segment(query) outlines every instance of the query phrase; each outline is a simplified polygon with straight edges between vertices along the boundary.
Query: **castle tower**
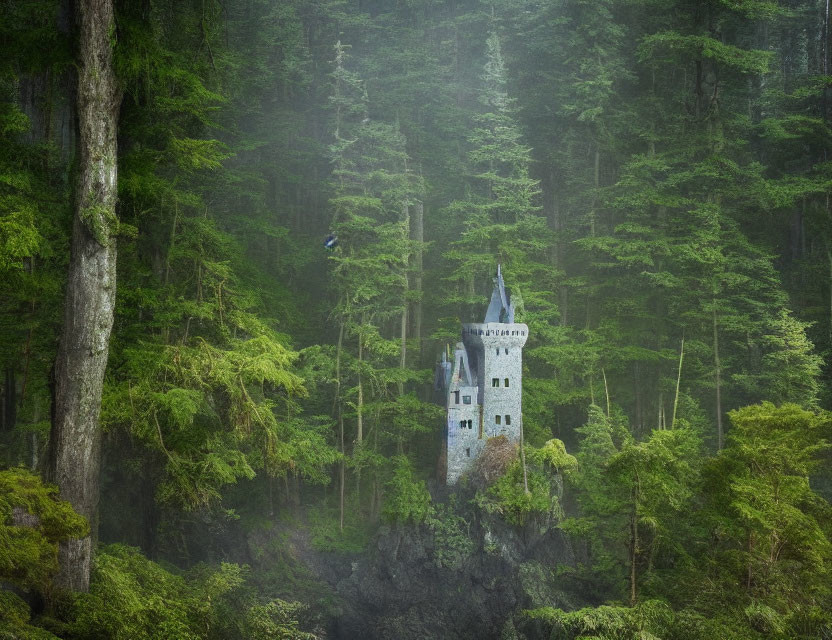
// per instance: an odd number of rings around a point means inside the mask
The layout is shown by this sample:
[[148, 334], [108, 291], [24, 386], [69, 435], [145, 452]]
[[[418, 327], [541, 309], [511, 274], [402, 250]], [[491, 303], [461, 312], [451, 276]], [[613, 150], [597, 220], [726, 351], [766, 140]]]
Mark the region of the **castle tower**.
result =
[[491, 299], [484, 323], [468, 323], [463, 325], [462, 334], [463, 342], [456, 345], [453, 362], [449, 362], [444, 358], [437, 371], [437, 384], [444, 392], [447, 411], [446, 454], [446, 483], [453, 484], [470, 467], [482, 451], [487, 438], [504, 435], [514, 442], [519, 443], [522, 424], [522, 349], [528, 337], [528, 326], [514, 322], [514, 308], [505, 289], [499, 265]]

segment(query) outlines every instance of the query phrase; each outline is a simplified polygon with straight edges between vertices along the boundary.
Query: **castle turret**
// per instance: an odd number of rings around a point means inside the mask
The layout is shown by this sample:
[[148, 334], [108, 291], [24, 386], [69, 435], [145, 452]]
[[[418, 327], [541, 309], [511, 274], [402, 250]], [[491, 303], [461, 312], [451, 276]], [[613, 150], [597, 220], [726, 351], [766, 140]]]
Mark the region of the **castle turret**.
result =
[[462, 473], [468, 469], [481, 452], [487, 438], [504, 435], [514, 442], [519, 443], [522, 423], [522, 349], [528, 337], [528, 326], [514, 322], [514, 309], [504, 285], [499, 265], [490, 302], [484, 323], [468, 323], [463, 325], [462, 334], [463, 342], [456, 345], [453, 367], [445, 398], [447, 407], [446, 482], [453, 485]]

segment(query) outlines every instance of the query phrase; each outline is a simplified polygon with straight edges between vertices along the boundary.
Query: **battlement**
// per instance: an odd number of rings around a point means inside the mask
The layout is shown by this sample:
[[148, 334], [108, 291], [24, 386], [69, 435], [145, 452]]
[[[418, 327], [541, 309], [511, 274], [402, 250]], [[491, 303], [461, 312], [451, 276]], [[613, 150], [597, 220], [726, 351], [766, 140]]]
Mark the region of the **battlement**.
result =
[[524, 346], [528, 336], [528, 328], [526, 324], [517, 323], [486, 322], [488, 323], [469, 323], [463, 324], [462, 336], [464, 344], [479, 347], [502, 345], [508, 345], [520, 347]]

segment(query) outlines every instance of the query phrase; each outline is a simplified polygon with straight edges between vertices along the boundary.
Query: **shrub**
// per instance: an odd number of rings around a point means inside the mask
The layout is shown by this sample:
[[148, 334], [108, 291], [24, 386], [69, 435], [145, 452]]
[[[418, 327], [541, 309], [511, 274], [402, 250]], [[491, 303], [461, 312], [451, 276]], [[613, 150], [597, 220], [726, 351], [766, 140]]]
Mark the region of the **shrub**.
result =
[[75, 513], [69, 503], [59, 499], [57, 487], [43, 484], [37, 475], [21, 467], [0, 471], [0, 581], [10, 583], [20, 588], [43, 590], [47, 588], [51, 577], [58, 569], [58, 543], [67, 539], [87, 536], [89, 530], [88, 524], [83, 517]]
[[407, 522], [420, 523], [424, 522], [430, 512], [431, 498], [423, 480], [414, 479], [412, 466], [407, 456], [397, 456], [393, 458], [394, 468], [392, 477], [386, 485], [387, 493], [383, 510], [383, 517], [390, 522]]

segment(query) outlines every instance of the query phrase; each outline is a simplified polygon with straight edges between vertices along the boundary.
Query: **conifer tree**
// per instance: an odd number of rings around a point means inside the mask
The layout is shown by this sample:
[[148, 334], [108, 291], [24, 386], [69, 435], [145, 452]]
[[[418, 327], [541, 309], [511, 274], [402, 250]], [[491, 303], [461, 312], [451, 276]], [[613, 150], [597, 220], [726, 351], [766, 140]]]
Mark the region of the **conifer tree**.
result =
[[[347, 66], [346, 46], [338, 42], [335, 46], [334, 94], [331, 101], [334, 119], [335, 142], [330, 148], [333, 167], [332, 230], [339, 236], [339, 247], [333, 255], [333, 285], [338, 301], [334, 313], [339, 323], [337, 359], [336, 403], [339, 423], [339, 439], [343, 438], [343, 411], [349, 406], [356, 421], [352, 461], [359, 489], [362, 468], [370, 467], [374, 485], [372, 511], [378, 513], [380, 458], [381, 453], [403, 453], [406, 445], [427, 427], [419, 419], [437, 413], [412, 396], [404, 394], [404, 384], [417, 375], [406, 368], [407, 317], [410, 261], [413, 253], [410, 228], [410, 208], [419, 198], [420, 182], [408, 169], [408, 159], [404, 137], [396, 126], [370, 120], [368, 113], [368, 98], [365, 85]], [[347, 387], [342, 383], [348, 371], [355, 386]], [[364, 440], [371, 431], [374, 439], [369, 443]], [[354, 338], [354, 346], [347, 345]]]

